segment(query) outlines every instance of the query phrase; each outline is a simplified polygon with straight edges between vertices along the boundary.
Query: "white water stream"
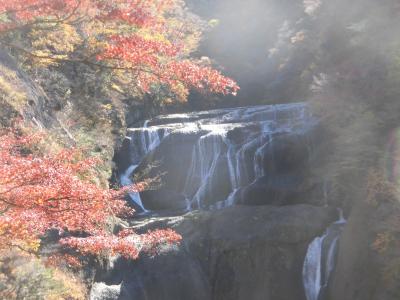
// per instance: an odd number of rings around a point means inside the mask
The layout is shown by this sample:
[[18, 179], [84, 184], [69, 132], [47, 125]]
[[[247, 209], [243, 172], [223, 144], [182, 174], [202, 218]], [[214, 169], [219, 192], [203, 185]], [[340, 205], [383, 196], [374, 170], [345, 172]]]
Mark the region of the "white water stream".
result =
[[[217, 209], [229, 206], [234, 204], [236, 195], [242, 188], [271, 173], [269, 168], [275, 158], [267, 156], [269, 161], [264, 161], [267, 153], [274, 153], [274, 139], [284, 134], [301, 136], [316, 124], [316, 120], [311, 116], [305, 104], [301, 103], [294, 103], [282, 105], [271, 105], [243, 108], [225, 109], [201, 112], [160, 116], [145, 122], [143, 127], [129, 129], [129, 137], [131, 141], [131, 166], [121, 174], [120, 179], [122, 185], [132, 185], [132, 175], [146, 156], [157, 148], [170, 133], [185, 139], [188, 135], [198, 139], [194, 142], [191, 157], [191, 162], [187, 169], [183, 190], [179, 191], [186, 199], [186, 210], [199, 209]], [[334, 269], [339, 237], [346, 222], [341, 213], [339, 220], [329, 226], [323, 235], [314, 239], [310, 244], [303, 265], [303, 282], [307, 300], [322, 300], [324, 290], [328, 287], [330, 277]], [[213, 193], [221, 165], [226, 165], [230, 189], [223, 199], [216, 199]], [[130, 199], [145, 212], [147, 211], [142, 201], [139, 193], [130, 193]], [[314, 147], [312, 141], [306, 141], [310, 154]], [[210, 205], [209, 199], [216, 200]], [[176, 155], [179, 155], [178, 144]]]
[[[148, 122], [150, 121], [145, 121], [143, 127], [137, 131], [138, 136], [134, 136], [135, 139], [141, 142], [139, 144], [139, 149], [135, 149], [133, 161], [135, 163], [131, 165], [120, 175], [120, 184], [123, 186], [129, 186], [134, 184], [132, 178], [134, 173], [143, 157], [150, 152], [156, 148], [160, 143], [162, 138], [168, 135], [168, 130], [159, 130], [158, 128], [148, 127]], [[143, 212], [149, 212], [144, 206], [141, 199], [139, 192], [130, 192], [129, 196], [132, 202], [136, 204]], [[132, 141], [132, 138], [129, 139]]]
[[333, 270], [334, 270], [339, 237], [346, 222], [346, 221], [341, 210], [339, 220], [330, 225], [322, 236], [315, 238], [310, 244], [304, 261], [303, 270], [303, 280], [304, 288], [307, 300], [323, 300], [322, 291], [328, 287], [329, 281]]

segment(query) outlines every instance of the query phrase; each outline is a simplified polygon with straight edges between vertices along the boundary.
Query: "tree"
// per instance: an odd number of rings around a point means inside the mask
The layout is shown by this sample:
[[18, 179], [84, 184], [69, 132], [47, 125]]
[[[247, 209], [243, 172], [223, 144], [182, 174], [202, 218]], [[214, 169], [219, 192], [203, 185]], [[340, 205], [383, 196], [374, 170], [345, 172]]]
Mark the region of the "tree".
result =
[[28, 251], [34, 252], [38, 249], [40, 237], [49, 229], [57, 229], [61, 233], [79, 233], [82, 237], [64, 236], [60, 241], [62, 245], [75, 248], [83, 254], [118, 253], [129, 258], [136, 258], [141, 250], [153, 252], [157, 245], [176, 243], [182, 238], [171, 230], [158, 230], [142, 235], [137, 235], [131, 230], [123, 230], [116, 236], [107, 232], [106, 226], [111, 216], [125, 216], [133, 213], [127, 206], [123, 198], [127, 188], [119, 191], [101, 188], [90, 182], [92, 175], [90, 171], [95, 161], [91, 159], [81, 159], [79, 150], [64, 150], [56, 154], [42, 156], [32, 151], [40, 136], [36, 135], [30, 135], [24, 136], [12, 131], [7, 130], [0, 133], [0, 249], [15, 247]]
[[[30, 60], [35, 64], [55, 65], [60, 64], [82, 64], [124, 80], [127, 84], [144, 93], [151, 92], [154, 87], [162, 87], [184, 100], [190, 89], [226, 94], [235, 94], [239, 88], [235, 82], [202, 62], [189, 57], [194, 48], [188, 41], [188, 25], [191, 21], [178, 17], [182, 10], [182, 2], [177, 0], [0, 0], [0, 44], [19, 56]], [[109, 234], [106, 229], [107, 221], [114, 216], [124, 216], [132, 213], [123, 200], [126, 189], [119, 191], [100, 188], [93, 183], [94, 176], [90, 170], [96, 162], [91, 159], [83, 159], [79, 150], [64, 150], [56, 154], [43, 155], [31, 151], [38, 139], [35, 135], [22, 135], [12, 130], [0, 132], [0, 248], [17, 247], [30, 251], [36, 251], [39, 245], [39, 238], [49, 229], [58, 229], [62, 237], [60, 241], [62, 245], [75, 248], [86, 254], [98, 254], [104, 251], [120, 254], [135, 259], [141, 250], [152, 252], [158, 244], [177, 242], [182, 238], [171, 230], [160, 230], [137, 236], [132, 230], [123, 230], [116, 236]], [[189, 36], [198, 36], [192, 31]]]
[[[172, 17], [183, 11], [181, 0], [117, 0], [111, 1], [95, 0], [3, 0], [0, 3], [0, 40], [2, 44], [28, 57], [47, 63], [69, 62], [86, 64], [92, 67], [112, 70], [114, 76], [129, 77], [137, 89], [143, 92], [150, 92], [152, 87], [156, 85], [165, 86], [181, 99], [185, 99], [190, 89], [226, 94], [230, 93], [235, 94], [239, 88], [233, 80], [223, 76], [220, 72], [189, 57], [189, 53], [193, 50], [187, 41], [187, 21]], [[23, 41], [20, 45], [14, 42], [15, 33], [29, 35], [29, 43]], [[56, 40], [60, 35], [64, 38]]]

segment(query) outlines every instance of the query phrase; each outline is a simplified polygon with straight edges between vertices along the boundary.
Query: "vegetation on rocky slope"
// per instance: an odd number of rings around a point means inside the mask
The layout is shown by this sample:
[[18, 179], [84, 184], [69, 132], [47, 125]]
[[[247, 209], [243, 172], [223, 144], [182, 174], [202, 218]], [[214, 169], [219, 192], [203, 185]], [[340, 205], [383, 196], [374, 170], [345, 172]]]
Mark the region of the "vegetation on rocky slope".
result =
[[[98, 1], [101, 6], [93, 6], [96, 1], [61, 1], [31, 0], [27, 1], [2, 1], [0, 5], [1, 18], [0, 123], [7, 128], [15, 117], [21, 117], [47, 132], [47, 146], [43, 152], [76, 146], [82, 147], [86, 156], [98, 158], [102, 163], [95, 167], [96, 175], [91, 179], [106, 189], [111, 172], [113, 152], [126, 126], [167, 109], [182, 110], [181, 101], [187, 97], [194, 108], [303, 101], [309, 101], [327, 129], [325, 143], [326, 161], [313, 171], [329, 179], [329, 202], [344, 209], [350, 220], [339, 255], [338, 272], [352, 274], [348, 277], [334, 276], [332, 299], [397, 299], [400, 268], [398, 251], [399, 185], [398, 161], [399, 157], [400, 72], [399, 5], [397, 0], [372, 1], [316, 0], [185, 1], [192, 10], [207, 19], [218, 19], [207, 24], [181, 6], [179, 1], [108, 1], [122, 6], [111, 7], [107, 1]], [[213, 92], [236, 93], [236, 83], [210, 69], [210, 60], [202, 55], [210, 56], [224, 67], [226, 74], [237, 79], [242, 88], [237, 98], [218, 98], [191, 90], [208, 88]], [[217, 25], [202, 41], [200, 35], [209, 25]], [[127, 14], [128, 4], [141, 9], [135, 14]], [[375, 262], [369, 270], [356, 267], [370, 261]], [[361, 283], [366, 292], [355, 298]], [[348, 245], [359, 240], [359, 248]], [[347, 261], [345, 257], [352, 257], [358, 264]], [[354, 249], [366, 254], [357, 256]], [[33, 5], [27, 14], [26, 6]], [[148, 24], [141, 17], [150, 18]]]
[[[227, 74], [235, 77], [242, 88], [236, 100], [240, 105], [247, 103], [272, 103], [304, 100], [309, 102], [327, 130], [324, 142], [325, 146], [326, 160], [312, 171], [329, 180], [329, 200], [331, 204], [343, 207], [350, 218], [339, 255], [338, 268], [331, 293], [331, 299], [397, 299], [399, 294], [398, 283], [399, 266], [398, 235], [399, 180], [398, 165], [400, 98], [400, 56], [399, 22], [400, 8], [397, 0], [375, 1], [330, 1], [318, 0], [296, 1], [229, 1], [219, 0], [210, 5], [207, 1], [189, 1], [194, 10], [205, 16], [220, 18], [220, 26], [208, 35], [201, 47], [202, 51], [227, 66]], [[227, 28], [233, 31], [226, 37]]]
[[[180, 1], [161, 0], [147, 1], [61, 1], [33, 0], [29, 1], [1, 1], [0, 6], [0, 37], [2, 61], [0, 86], [2, 107], [1, 116], [0, 151], [1, 170], [0, 183], [0, 236], [2, 253], [15, 248], [30, 254], [40, 254], [46, 244], [40, 241], [50, 229], [58, 230], [61, 254], [59, 265], [78, 265], [81, 255], [119, 254], [136, 259], [141, 251], [154, 252], [154, 245], [177, 243], [181, 236], [169, 230], [154, 231], [139, 235], [130, 230], [122, 230], [115, 236], [110, 229], [116, 217], [129, 211], [122, 195], [130, 189], [115, 191], [107, 187], [111, 169], [110, 164], [115, 143], [120, 138], [125, 126], [125, 109], [134, 105], [127, 101], [143, 103], [144, 108], [137, 119], [167, 103], [185, 100], [191, 88], [207, 93], [235, 94], [238, 89], [236, 83], [211, 67], [207, 60], [197, 60], [190, 56], [200, 38], [201, 22], [185, 10]], [[23, 292], [39, 298], [80, 298], [69, 293], [64, 295], [51, 286], [45, 287], [48, 269], [41, 267], [27, 286], [28, 291], [20, 291], [19, 280], [26, 280], [17, 267], [4, 261], [2, 265], [5, 271], [0, 291], [9, 298], [20, 298]], [[37, 292], [29, 288], [37, 276], [38, 280]], [[46, 255], [57, 253], [57, 249]]]

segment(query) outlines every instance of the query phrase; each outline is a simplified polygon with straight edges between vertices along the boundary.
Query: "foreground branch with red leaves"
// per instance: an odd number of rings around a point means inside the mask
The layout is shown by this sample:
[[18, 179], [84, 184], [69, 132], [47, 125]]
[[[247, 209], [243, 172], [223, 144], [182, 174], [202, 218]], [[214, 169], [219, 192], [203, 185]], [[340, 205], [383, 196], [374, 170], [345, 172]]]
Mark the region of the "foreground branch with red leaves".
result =
[[[166, 86], [182, 100], [187, 96], [190, 89], [225, 94], [236, 94], [239, 88], [235, 82], [210, 67], [190, 58], [185, 40], [185, 23], [177, 29], [173, 22], [167, 22], [178, 6], [182, 9], [183, 3], [179, 0], [57, 0], [0, 0], [0, 41], [5, 46], [20, 52], [35, 59], [52, 60], [62, 62], [79, 62], [95, 67], [112, 69], [129, 72], [130, 76], [134, 76], [137, 88], [143, 92], [149, 92], [152, 85], [157, 84]], [[68, 30], [85, 42], [78, 47], [74, 44], [64, 48], [73, 49], [70, 53], [63, 48], [62, 50], [35, 49], [32, 42], [28, 49], [14, 43], [12, 38], [5, 38], [9, 32], [22, 32], [32, 30], [46, 34], [50, 31], [65, 30], [65, 25], [68, 25]], [[64, 43], [69, 43], [67, 38]]]
[[15, 247], [28, 250], [34, 249], [40, 238], [48, 229], [55, 229], [64, 232], [85, 234], [85, 238], [70, 237], [59, 240], [63, 246], [75, 248], [83, 254], [92, 254], [96, 255], [102, 253], [119, 254], [129, 258], [137, 258], [140, 251], [152, 252], [158, 245], [179, 243], [181, 237], [171, 230], [160, 230], [137, 236], [132, 230], [124, 230], [116, 236], [106, 232], [106, 226], [111, 216], [128, 216], [134, 212], [127, 207], [123, 197], [127, 190], [118, 191], [99, 187], [91, 182], [91, 169], [96, 162], [91, 159], [81, 160], [79, 150], [65, 150], [55, 155], [47, 155], [43, 156], [32, 154], [29, 150], [39, 139], [39, 135], [21, 136], [11, 131], [2, 131], [0, 135], [0, 250]]

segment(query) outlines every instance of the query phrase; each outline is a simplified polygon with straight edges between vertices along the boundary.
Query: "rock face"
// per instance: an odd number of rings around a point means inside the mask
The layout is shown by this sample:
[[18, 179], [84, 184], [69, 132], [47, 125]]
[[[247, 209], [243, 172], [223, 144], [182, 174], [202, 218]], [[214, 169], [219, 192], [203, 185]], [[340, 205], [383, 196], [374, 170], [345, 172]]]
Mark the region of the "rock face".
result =
[[41, 87], [30, 78], [25, 72], [20, 69], [14, 59], [4, 50], [0, 48], [0, 75], [3, 80], [1, 88], [1, 92], [0, 103], [1, 107], [0, 114], [0, 124], [6, 125], [15, 118], [22, 117], [26, 120], [40, 127], [50, 127], [55, 121], [51, 115], [49, 99]]
[[121, 154], [117, 155], [117, 163], [122, 173], [130, 166], [135, 166], [135, 181], [143, 179], [161, 177], [161, 186], [151, 188], [151, 192], [142, 192], [140, 196], [145, 209], [154, 211], [183, 209], [206, 209], [229, 206], [234, 203], [248, 205], [281, 205], [305, 203], [322, 204], [324, 198], [321, 192], [321, 178], [310, 178], [310, 162], [315, 161], [318, 156], [318, 141], [322, 132], [317, 121], [309, 114], [307, 106], [302, 103], [284, 105], [249, 107], [216, 110], [192, 113], [159, 116], [146, 122], [142, 127], [130, 129]]
[[151, 190], [145, 191], [141, 193], [142, 198], [146, 199], [146, 208], [150, 210], [185, 210], [185, 199], [184, 195], [171, 190], [164, 188], [156, 190]]
[[[306, 300], [302, 278], [303, 264], [310, 242], [323, 233], [337, 217], [334, 209], [325, 207], [323, 180], [312, 175], [311, 164], [318, 162], [318, 143], [321, 138], [321, 127], [302, 102], [283, 105], [234, 108], [191, 113], [159, 116], [144, 123], [142, 127], [129, 129], [123, 150], [116, 161], [122, 174], [121, 182], [133, 182], [151, 178], [161, 178], [161, 182], [145, 191], [131, 195], [132, 204], [142, 209], [147, 216], [138, 221], [131, 221], [138, 233], [157, 228], [172, 228], [183, 236], [183, 242], [178, 248], [160, 248], [160, 254], [153, 258], [144, 256], [133, 262], [119, 259], [109, 268], [98, 274], [93, 295], [110, 295], [116, 286], [121, 288], [117, 299], [152, 299], [277, 300]], [[133, 170], [133, 176], [128, 175], [129, 170]], [[182, 216], [164, 217], [173, 214]]]
[[107, 300], [118, 299], [119, 296], [121, 292], [121, 285], [109, 286], [103, 283], [95, 283], [92, 287], [91, 291], [90, 300]]
[[[160, 249], [160, 254], [154, 258], [143, 257], [136, 261], [127, 261], [120, 258], [106, 271], [98, 272], [95, 288], [92, 292], [92, 299], [130, 299], [140, 300], [144, 299], [183, 300], [187, 299], [254, 300], [305, 300], [302, 284], [301, 271], [308, 244], [314, 237], [322, 233], [325, 229], [336, 217], [335, 210], [307, 205], [280, 206], [268, 206], [257, 207], [249, 206], [235, 206], [217, 211], [198, 211], [175, 217], [157, 217], [136, 221], [132, 224], [139, 232], [154, 228], [167, 227], [172, 228], [183, 236], [183, 243], [178, 247], [167, 247]], [[115, 287], [120, 285], [120, 292], [118, 296], [110, 298], [111, 292], [115, 292]]]
[[340, 239], [337, 265], [330, 285], [327, 300], [395, 300], [400, 299], [400, 287], [399, 282], [400, 278], [399, 251], [399, 244], [396, 237], [400, 235], [400, 230], [398, 225], [398, 217], [400, 213], [400, 207], [396, 199], [393, 203], [387, 202], [380, 203], [376, 206], [361, 201], [354, 206], [350, 215], [348, 222]]
[[248, 205], [263, 205], [267, 204], [274, 205], [286, 205], [304, 202], [308, 201], [306, 194], [310, 195], [309, 191], [302, 186], [303, 180], [300, 174], [286, 174], [288, 175], [274, 176], [264, 176], [258, 179], [254, 182], [241, 190], [240, 198], [236, 202]]

